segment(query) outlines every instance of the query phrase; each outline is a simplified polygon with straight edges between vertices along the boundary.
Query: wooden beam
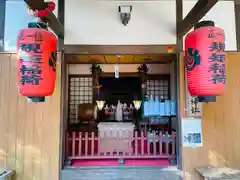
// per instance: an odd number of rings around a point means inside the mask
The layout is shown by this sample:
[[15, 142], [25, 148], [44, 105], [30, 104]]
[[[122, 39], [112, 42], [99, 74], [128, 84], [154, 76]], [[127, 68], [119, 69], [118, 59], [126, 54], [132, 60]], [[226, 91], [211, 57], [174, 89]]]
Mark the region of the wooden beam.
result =
[[[49, 13], [49, 15], [45, 17], [41, 18], [41, 20], [47, 23], [48, 23], [49, 26], [58, 37], [63, 38], [64, 36], [64, 27], [59, 20], [53, 13]], [[27, 5], [28, 5], [30, 9], [35, 10], [42, 10], [46, 8], [47, 6], [47, 4], [43, 1], [45, 0], [24, 0]]]
[[178, 35], [182, 37], [183, 36], [198, 22], [199, 22], [206, 13], [210, 11], [210, 9], [220, 0], [198, 0], [198, 1], [195, 5], [187, 15], [180, 23], [178, 27], [180, 28], [177, 31]]
[[59, 38], [64, 38], [64, 27], [58, 19], [53, 13], [50, 13], [49, 15], [43, 18], [41, 18], [43, 21], [48, 23], [48, 25]]
[[43, 0], [24, 0], [24, 1], [28, 6], [30, 9], [35, 10], [42, 10], [46, 8], [47, 8], [47, 4], [43, 2], [46, 2]]
[[[180, 23], [182, 22], [183, 18], [183, 0], [176, 0], [176, 24], [177, 30], [180, 29]], [[177, 53], [181, 52], [182, 50], [183, 52], [183, 36], [180, 36], [177, 32]]]
[[[58, 0], [58, 18], [62, 25], [64, 26], [65, 9], [65, 0]], [[63, 51], [64, 45], [64, 38], [59, 38], [58, 41], [58, 51]], [[63, 155], [62, 157], [64, 157]]]
[[[176, 45], [172, 45], [170, 44], [168, 45], [64, 45], [64, 50], [65, 54], [73, 54], [92, 55], [130, 55], [143, 54], [141, 55], [148, 54], [152, 54], [150, 55], [156, 54], [171, 54], [176, 53]], [[168, 47], [172, 47], [172, 52], [170, 53], [168, 51]]]
[[[148, 55], [125, 55], [120, 57], [119, 64], [144, 64], [142, 63], [151, 64], [168, 64], [175, 60], [176, 58], [176, 54], [159, 54], [155, 55]], [[65, 61], [69, 64], [116, 64], [116, 55], [106, 55], [108, 56], [102, 55], [89, 55], [91, 56], [83, 55], [65, 54]]]

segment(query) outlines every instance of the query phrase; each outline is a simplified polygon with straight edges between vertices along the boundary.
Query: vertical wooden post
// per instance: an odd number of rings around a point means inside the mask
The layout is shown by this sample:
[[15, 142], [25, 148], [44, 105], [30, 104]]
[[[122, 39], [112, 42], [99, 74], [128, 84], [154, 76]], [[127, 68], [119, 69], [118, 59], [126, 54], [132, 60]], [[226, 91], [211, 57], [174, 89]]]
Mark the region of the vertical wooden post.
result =
[[[63, 155], [67, 154], [63, 151], [66, 150], [68, 148], [69, 144], [65, 144], [64, 138], [65, 139], [67, 135], [68, 117], [68, 94], [67, 96], [68, 88], [68, 72], [67, 65], [63, 49], [64, 43], [64, 37], [59, 36], [58, 39], [58, 51], [62, 52], [61, 55], [61, 127], [60, 125], [61, 131], [61, 135], [62, 141], [59, 142], [61, 143], [60, 150], [60, 154], [63, 156], [60, 156], [60, 160], [61, 166], [59, 166], [59, 170], [60, 172], [62, 167], [63, 169], [64, 164], [64, 160], [67, 160], [67, 155], [66, 157]], [[65, 12], [64, 14], [65, 4], [65, 0], [58, 0], [58, 14], [59, 20], [64, 26], [64, 20]], [[0, 6], [1, 8], [1, 4]], [[1, 9], [0, 11], [1, 13]]]
[[93, 131], [91, 134], [91, 156], [94, 156], [95, 142], [95, 135]]
[[162, 155], [162, 132], [160, 132], [159, 135], [159, 155]]
[[153, 135], [153, 154], [155, 157], [156, 153], [156, 132], [154, 130]]
[[[142, 64], [141, 66], [143, 70], [142, 70], [139, 72], [141, 81], [141, 97], [142, 95], [141, 99], [142, 103], [142, 107], [144, 107], [144, 104], [146, 92], [146, 84], [147, 78], [146, 80], [147, 76], [147, 71], [146, 73], [144, 67], [148, 68], [147, 67], [147, 66], [146, 64]], [[142, 108], [142, 119], [144, 119], [144, 108]]]
[[131, 155], [132, 153], [132, 137], [133, 133], [132, 135], [131, 131], [128, 131], [128, 140], [127, 138], [128, 142], [128, 155]]
[[169, 155], [169, 135], [167, 131], [165, 134], [165, 154], [168, 155]]
[[237, 51], [240, 51], [240, 2], [236, 0], [234, 0], [235, 14], [235, 19], [236, 33], [237, 49]]
[[172, 132], [172, 156], [175, 156], [175, 151], [176, 137], [176, 133], [174, 132]]
[[82, 154], [82, 132], [79, 132], [79, 138], [78, 151], [78, 156], [80, 157]]
[[135, 150], [135, 156], [139, 155], [138, 154], [138, 132], [135, 131], [134, 138], [134, 140], [135, 144], [134, 142]]
[[[145, 81], [146, 78], [144, 73], [142, 72], [140, 73], [141, 83], [141, 92], [142, 98], [141, 99], [142, 103], [142, 107], [144, 107], [144, 103], [146, 91], [146, 79]], [[144, 108], [142, 108], [142, 119], [144, 119]]]
[[145, 132], [141, 131], [141, 155], [144, 155], [144, 142], [145, 140], [144, 133]]
[[[108, 146], [109, 147], [110, 155], [111, 157], [113, 154], [113, 147], [115, 146], [115, 142], [116, 142], [113, 137], [113, 130], [111, 129], [109, 134], [110, 134]], [[113, 142], [113, 143], [112, 144], [112, 142]]]
[[88, 156], [88, 149], [89, 151], [88, 144], [89, 139], [88, 136], [88, 132], [85, 132], [84, 138], [85, 140], [85, 156]]
[[73, 158], [76, 154], [76, 149], [75, 151], [76, 145], [76, 132], [72, 132], [72, 137], [71, 135], [72, 139], [72, 151], [71, 155]]
[[67, 131], [65, 137], [66, 137], [65, 140], [65, 151], [64, 155], [63, 162], [68, 160], [69, 152], [70, 143], [68, 142], [70, 142], [69, 139], [69, 134]]
[[67, 92], [67, 83], [68, 79], [67, 66], [64, 53], [62, 50], [62, 52], [57, 54], [57, 56], [61, 56], [61, 62], [58, 63], [61, 63], [61, 104], [60, 127], [60, 135], [61, 139], [60, 144], [60, 150], [59, 148], [60, 154], [63, 156], [60, 156], [60, 160], [61, 166], [59, 167], [63, 167], [64, 166], [64, 162], [67, 160], [65, 156], [66, 153], [64, 152], [68, 147], [69, 149], [68, 144], [66, 144], [64, 140], [66, 139], [67, 128], [68, 122], [68, 111]]
[[175, 71], [176, 73], [175, 82], [177, 89], [176, 93], [177, 107], [177, 163], [180, 169], [182, 169], [182, 158], [181, 139], [181, 117], [183, 116], [182, 111], [181, 109], [185, 107], [182, 107], [181, 97], [182, 91], [180, 87], [181, 87], [181, 74], [180, 68], [185, 68], [180, 66], [181, 56], [181, 51], [183, 51], [183, 39], [181, 35], [180, 34], [180, 22], [182, 21], [183, 17], [183, 0], [176, 0], [176, 17], [177, 35], [177, 49], [176, 54], [177, 52], [177, 58], [175, 62]]
[[95, 85], [96, 87], [96, 73], [94, 69], [93, 71], [93, 66], [95, 65], [92, 65], [92, 82], [93, 92], [93, 96], [92, 100], [93, 98], [93, 103], [96, 102], [97, 97], [96, 90]]

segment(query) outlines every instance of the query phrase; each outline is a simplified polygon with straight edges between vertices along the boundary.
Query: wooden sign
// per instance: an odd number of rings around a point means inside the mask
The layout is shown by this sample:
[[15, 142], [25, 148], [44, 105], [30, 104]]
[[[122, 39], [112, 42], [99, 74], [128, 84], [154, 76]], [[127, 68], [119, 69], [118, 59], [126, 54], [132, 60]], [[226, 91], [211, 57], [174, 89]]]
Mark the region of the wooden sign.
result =
[[197, 97], [193, 96], [190, 95], [187, 87], [187, 82], [186, 84], [186, 100], [187, 116], [190, 117], [202, 117], [203, 113], [202, 114], [203, 108], [203, 104], [200, 102], [199, 102]]

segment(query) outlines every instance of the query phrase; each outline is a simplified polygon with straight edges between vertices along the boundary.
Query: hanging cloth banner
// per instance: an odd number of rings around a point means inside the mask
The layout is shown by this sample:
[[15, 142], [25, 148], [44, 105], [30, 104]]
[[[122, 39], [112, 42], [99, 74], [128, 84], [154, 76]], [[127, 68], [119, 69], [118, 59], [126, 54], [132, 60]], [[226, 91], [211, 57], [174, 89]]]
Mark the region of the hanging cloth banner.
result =
[[115, 77], [115, 78], [119, 78], [119, 67], [117, 63], [114, 67]]
[[118, 64], [120, 60], [120, 56], [118, 54], [116, 57], [116, 63], [114, 67], [115, 77], [115, 78], [119, 78], [119, 68]]

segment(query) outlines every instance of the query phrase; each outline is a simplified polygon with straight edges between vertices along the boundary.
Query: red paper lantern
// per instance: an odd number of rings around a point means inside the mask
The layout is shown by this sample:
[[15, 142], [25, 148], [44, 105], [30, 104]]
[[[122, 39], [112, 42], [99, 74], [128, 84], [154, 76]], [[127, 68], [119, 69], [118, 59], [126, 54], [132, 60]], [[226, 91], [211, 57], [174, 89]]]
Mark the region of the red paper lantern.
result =
[[225, 65], [226, 58], [224, 52], [225, 48], [225, 38], [224, 31], [219, 28], [214, 26], [214, 22], [210, 21], [202, 21], [195, 26], [193, 31], [189, 33], [186, 37], [185, 42], [185, 64], [187, 77], [188, 89], [191, 96], [216, 96], [224, 94], [226, 78]]
[[57, 40], [54, 34], [46, 30], [46, 26], [41, 23], [29, 23], [29, 28], [23, 29], [19, 32], [17, 44], [18, 50], [18, 87], [20, 95], [29, 97], [36, 100], [33, 101], [40, 101], [43, 97], [52, 95], [54, 91], [55, 86], [56, 74], [56, 64]]

